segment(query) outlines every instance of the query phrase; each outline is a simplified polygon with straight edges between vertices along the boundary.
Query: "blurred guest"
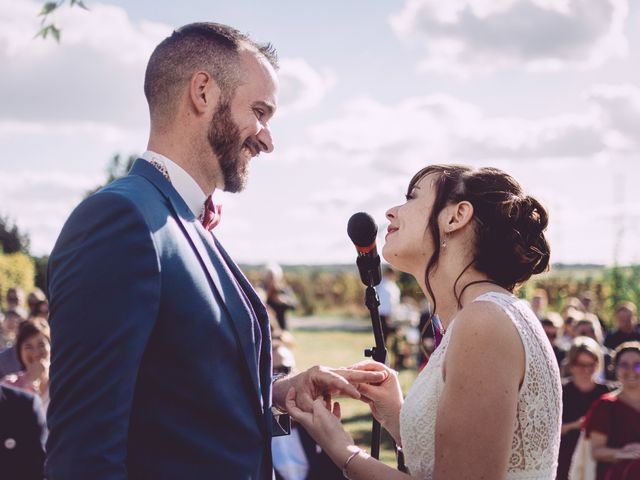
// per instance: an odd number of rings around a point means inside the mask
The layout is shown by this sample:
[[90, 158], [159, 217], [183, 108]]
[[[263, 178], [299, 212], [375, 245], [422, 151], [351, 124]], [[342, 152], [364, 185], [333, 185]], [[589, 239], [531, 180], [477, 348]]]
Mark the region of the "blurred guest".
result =
[[537, 317], [542, 320], [544, 317], [548, 307], [548, 296], [547, 291], [541, 288], [534, 289], [530, 302], [531, 309]]
[[616, 378], [614, 369], [612, 363], [613, 357], [611, 351], [603, 345], [603, 332], [599, 320], [594, 314], [586, 313], [583, 319], [577, 322], [574, 326], [574, 332], [576, 336], [585, 336], [595, 340], [598, 344], [601, 350], [604, 362], [604, 367], [600, 374], [600, 378], [603, 380], [615, 381]]
[[556, 312], [547, 312], [545, 316], [541, 320], [541, 324], [548, 339], [551, 344], [555, 356], [559, 366], [561, 365], [566, 353], [563, 349], [558, 346], [559, 337], [563, 324], [561, 316]]
[[21, 322], [16, 343], [16, 350], [18, 354], [18, 358], [23, 370], [13, 379], [8, 380], [14, 386], [38, 394], [46, 412], [49, 402], [49, 375], [50, 353], [50, 336], [48, 324], [43, 319], [38, 318]]
[[397, 284], [397, 276], [395, 271], [389, 266], [384, 266], [382, 279], [379, 285], [375, 287], [379, 300], [379, 313], [385, 340], [395, 331], [395, 321], [394, 317], [395, 311], [400, 303], [400, 290]]
[[287, 321], [287, 315], [288, 311], [297, 308], [297, 301], [292, 291], [288, 286], [285, 281], [282, 269], [278, 264], [267, 264], [264, 280], [264, 287], [267, 297], [267, 305], [272, 308], [276, 315], [278, 323], [283, 330], [288, 330]]
[[602, 395], [609, 392], [610, 388], [606, 385], [596, 381], [597, 374], [602, 370], [603, 364], [601, 346], [591, 338], [578, 336], [573, 341], [567, 355], [570, 377], [563, 385], [563, 405], [561, 437], [557, 475], [556, 480], [567, 480], [572, 456], [578, 439], [584, 416], [595, 401]]
[[[41, 316], [42, 302], [46, 302], [46, 298], [43, 292], [39, 289], [35, 289], [29, 293], [27, 297], [28, 312], [29, 318], [39, 316]], [[43, 318], [48, 318], [48, 309], [46, 310], [47, 315]]]
[[18, 287], [13, 288], [8, 288], [6, 295], [6, 300], [7, 308], [5, 314], [9, 312], [14, 312], [18, 314], [21, 318], [27, 318], [28, 312], [23, 308], [24, 302], [24, 293], [22, 289]]
[[619, 390], [602, 396], [592, 407], [587, 415], [585, 423], [586, 434], [590, 439], [593, 458], [598, 462], [597, 475], [597, 480], [623, 480], [624, 470], [628, 468], [631, 460], [640, 459], [640, 342], [628, 342], [619, 345], [615, 352], [614, 361], [615, 370], [621, 385]]
[[0, 478], [10, 480], [42, 480], [44, 476], [44, 467], [45, 453], [44, 446], [46, 438], [46, 426], [41, 403], [37, 395], [9, 386], [0, 384]]
[[22, 370], [22, 366], [18, 358], [17, 351], [15, 345], [0, 351], [0, 381], [6, 376], [12, 374], [16, 374]]
[[575, 324], [584, 318], [584, 312], [581, 310], [571, 305], [565, 305], [560, 313], [563, 320], [563, 334], [558, 341], [558, 345], [565, 351], [569, 349], [572, 341], [576, 336], [574, 329]]
[[15, 344], [19, 324], [25, 319], [14, 310], [10, 310], [5, 314], [0, 330], [0, 350], [11, 347]]
[[614, 312], [614, 317], [616, 329], [608, 335], [605, 341], [605, 346], [610, 349], [615, 350], [620, 344], [631, 341], [640, 341], [640, 331], [638, 328], [636, 304], [630, 302], [623, 302], [616, 305]]
[[[302, 426], [292, 421], [290, 435], [272, 438], [272, 452], [275, 480], [345, 480], [340, 470], [321, 449]], [[292, 350], [275, 340], [273, 346], [273, 374], [289, 374], [295, 367], [295, 360]]]

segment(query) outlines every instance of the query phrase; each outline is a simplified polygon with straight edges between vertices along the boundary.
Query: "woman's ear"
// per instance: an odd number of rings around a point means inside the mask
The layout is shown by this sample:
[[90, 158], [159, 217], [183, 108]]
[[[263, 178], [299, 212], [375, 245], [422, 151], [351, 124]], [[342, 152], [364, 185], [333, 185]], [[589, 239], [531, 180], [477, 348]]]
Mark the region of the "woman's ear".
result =
[[471, 222], [474, 212], [473, 205], [467, 201], [463, 201], [447, 206], [445, 210], [445, 223], [443, 227], [444, 233], [452, 233], [461, 229]]

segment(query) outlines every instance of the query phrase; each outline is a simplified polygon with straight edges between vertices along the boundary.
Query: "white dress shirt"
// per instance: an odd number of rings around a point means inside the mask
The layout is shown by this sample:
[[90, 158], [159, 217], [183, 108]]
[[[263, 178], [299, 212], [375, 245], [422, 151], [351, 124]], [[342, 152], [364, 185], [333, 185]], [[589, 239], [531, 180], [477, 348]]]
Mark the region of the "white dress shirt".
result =
[[201, 218], [204, 211], [204, 206], [207, 196], [202, 190], [195, 180], [180, 166], [165, 156], [147, 149], [140, 157], [151, 163], [155, 162], [165, 167], [172, 185], [185, 202], [194, 215], [198, 218]]

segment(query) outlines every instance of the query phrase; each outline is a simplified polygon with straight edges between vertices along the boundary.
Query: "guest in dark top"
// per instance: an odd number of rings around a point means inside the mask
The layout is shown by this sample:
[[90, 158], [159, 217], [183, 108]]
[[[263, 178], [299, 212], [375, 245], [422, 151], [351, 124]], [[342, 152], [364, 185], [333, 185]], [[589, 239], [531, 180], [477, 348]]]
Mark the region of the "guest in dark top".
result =
[[601, 346], [594, 340], [588, 337], [580, 336], [574, 339], [567, 354], [569, 372], [571, 376], [563, 385], [563, 413], [558, 468], [556, 480], [567, 480], [572, 456], [578, 439], [584, 416], [595, 401], [602, 395], [610, 391], [608, 386], [596, 382], [595, 379], [602, 368], [603, 363]]
[[559, 366], [561, 366], [566, 353], [563, 349], [558, 346], [558, 340], [559, 333], [562, 328], [562, 318], [557, 312], [547, 312], [541, 321], [545, 333], [552, 346], [555, 356]]
[[602, 396], [592, 407], [587, 414], [585, 422], [586, 436], [590, 438], [592, 456], [597, 462], [597, 480], [619, 480], [628, 479], [628, 469], [634, 469], [633, 462], [640, 459], [640, 342], [628, 342], [620, 345], [616, 350], [614, 358], [614, 364], [621, 386], [619, 390]]
[[38, 397], [34, 394], [5, 385], [0, 384], [0, 478], [15, 480], [43, 480], [45, 454], [44, 445], [46, 438], [46, 426], [41, 403]]
[[637, 312], [636, 305], [631, 302], [622, 302], [617, 305], [614, 312], [614, 317], [617, 329], [608, 335], [605, 341], [605, 346], [613, 351], [621, 344], [625, 342], [636, 341], [640, 341], [640, 330], [638, 329]]

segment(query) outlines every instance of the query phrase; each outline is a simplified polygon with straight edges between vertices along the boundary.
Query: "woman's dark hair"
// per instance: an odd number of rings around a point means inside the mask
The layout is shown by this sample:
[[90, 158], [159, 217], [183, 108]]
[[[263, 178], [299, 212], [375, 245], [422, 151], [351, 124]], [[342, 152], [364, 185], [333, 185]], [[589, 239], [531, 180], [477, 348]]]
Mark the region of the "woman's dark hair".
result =
[[44, 319], [36, 317], [32, 319], [26, 320], [20, 323], [16, 340], [16, 353], [19, 361], [23, 369], [27, 368], [22, 361], [21, 352], [22, 344], [35, 335], [42, 334], [50, 344], [50, 330], [48, 324]]
[[425, 284], [434, 304], [432, 309], [435, 313], [435, 299], [429, 279], [430, 275], [437, 266], [441, 249], [441, 237], [437, 220], [440, 212], [448, 205], [467, 200], [473, 207], [473, 222], [475, 233], [475, 241], [472, 260], [460, 273], [454, 284], [454, 294], [459, 303], [462, 294], [467, 287], [477, 282], [468, 283], [458, 293], [457, 285], [464, 272], [471, 266], [488, 276], [490, 281], [510, 291], [533, 275], [545, 271], [549, 266], [550, 248], [544, 234], [548, 221], [548, 213], [544, 206], [534, 198], [524, 194], [521, 187], [515, 179], [501, 170], [493, 168], [474, 169], [470, 167], [457, 165], [431, 165], [417, 172], [409, 183], [408, 194], [412, 191], [416, 184], [427, 175], [434, 175], [435, 201], [427, 224], [434, 244], [434, 252], [428, 262], [425, 274]]
[[615, 349], [614, 353], [613, 362], [614, 368], [618, 367], [619, 360], [623, 354], [631, 351], [636, 352], [640, 354], [640, 342], [636, 341], [628, 341], [630, 342], [625, 342], [621, 344]]

